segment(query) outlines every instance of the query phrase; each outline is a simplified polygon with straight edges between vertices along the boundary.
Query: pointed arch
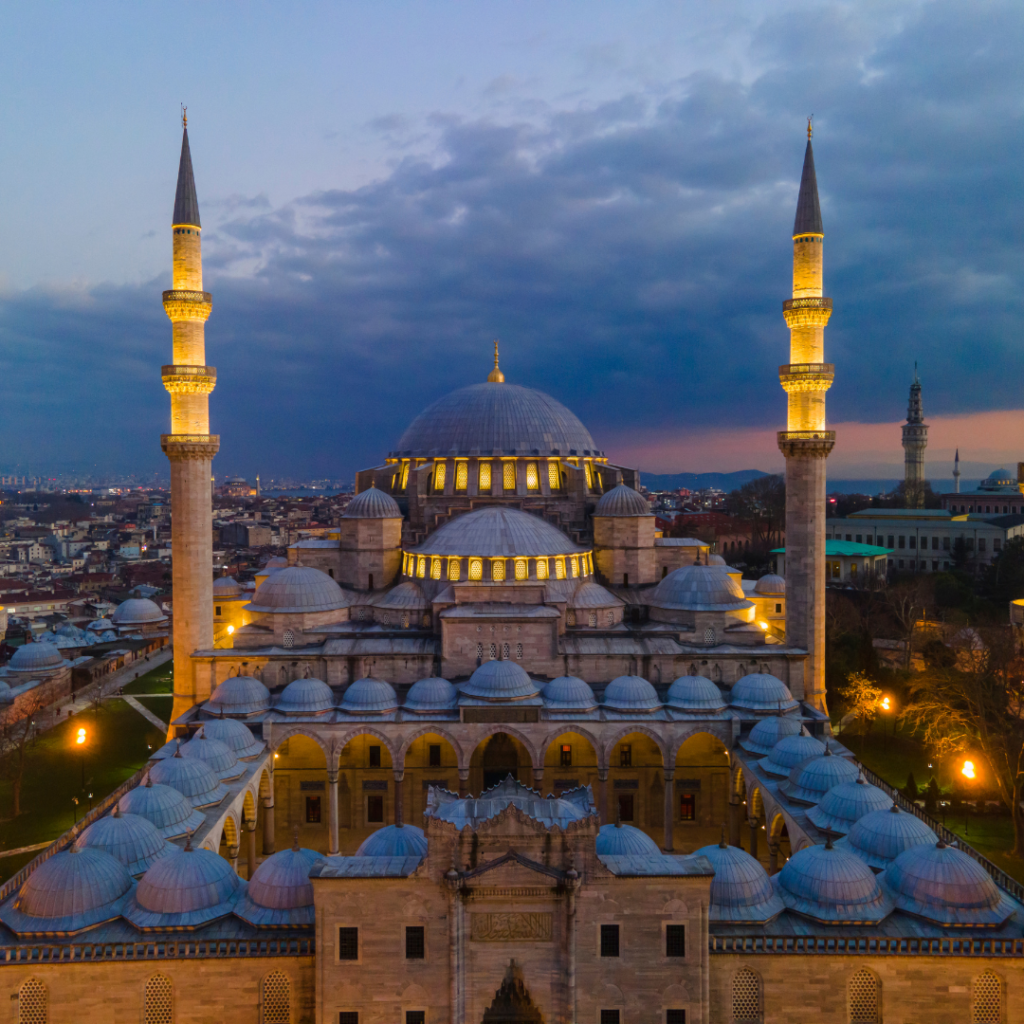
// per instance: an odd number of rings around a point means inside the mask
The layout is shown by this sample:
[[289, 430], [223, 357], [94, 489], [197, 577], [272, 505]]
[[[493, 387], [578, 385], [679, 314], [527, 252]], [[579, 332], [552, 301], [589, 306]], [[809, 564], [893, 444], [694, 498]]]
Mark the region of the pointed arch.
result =
[[251, 822], [256, 820], [257, 815], [256, 802], [251, 788], [246, 788], [242, 809], [242, 816], [243, 820]]
[[404, 763], [399, 755], [400, 747], [396, 745], [395, 738], [389, 735], [371, 723], [363, 723], [358, 725], [354, 725], [334, 741], [334, 767], [337, 767], [341, 752], [355, 739], [362, 735], [369, 735], [379, 740], [388, 751], [393, 767], [398, 768]]
[[880, 999], [881, 995], [881, 983], [878, 977], [866, 967], [861, 967], [848, 980], [848, 1011], [850, 1024], [879, 1024], [881, 1017]]
[[143, 1024], [173, 1024], [173, 990], [171, 980], [165, 975], [158, 973], [150, 977], [145, 983], [144, 996]]
[[721, 726], [709, 724], [707, 725], [694, 725], [684, 733], [670, 740], [669, 755], [666, 763], [670, 766], [675, 764], [678, 758], [680, 750], [684, 745], [696, 736], [703, 735], [709, 736], [722, 745], [727, 762], [731, 764], [732, 760], [729, 748], [730, 736], [719, 735], [726, 730]]
[[511, 724], [503, 723], [489, 726], [476, 737], [472, 750], [467, 751], [468, 755], [464, 764], [460, 764], [460, 768], [467, 768], [475, 750], [486, 743], [489, 739], [498, 733], [504, 733], [516, 739], [526, 750], [533, 765], [543, 764], [543, 755], [539, 756], [534, 741], [526, 734]]
[[313, 741], [324, 753], [325, 759], [329, 759], [329, 748], [320, 734], [313, 730], [302, 726], [295, 726], [284, 731], [280, 734], [274, 733], [271, 753], [276, 753], [285, 742], [294, 736], [300, 735]]
[[443, 723], [435, 722], [426, 725], [403, 737], [398, 754], [400, 759], [398, 763], [404, 764], [407, 753], [414, 741], [426, 735], [437, 735], [446, 741], [456, 753], [459, 765], [463, 760], [463, 750], [461, 745], [455, 737], [444, 727]]
[[643, 735], [652, 740], [657, 747], [662, 758], [663, 764], [668, 764], [664, 742], [663, 738], [652, 728], [640, 722], [622, 723], [622, 727], [609, 737], [603, 750], [598, 750], [603, 762], [602, 767], [608, 767], [611, 754], [617, 744], [630, 734], [636, 734]]
[[260, 774], [258, 788], [258, 798], [262, 800], [273, 796], [273, 787], [270, 770], [265, 767]]
[[19, 987], [18, 1000], [19, 1024], [48, 1024], [48, 991], [46, 986], [40, 979], [30, 978]]

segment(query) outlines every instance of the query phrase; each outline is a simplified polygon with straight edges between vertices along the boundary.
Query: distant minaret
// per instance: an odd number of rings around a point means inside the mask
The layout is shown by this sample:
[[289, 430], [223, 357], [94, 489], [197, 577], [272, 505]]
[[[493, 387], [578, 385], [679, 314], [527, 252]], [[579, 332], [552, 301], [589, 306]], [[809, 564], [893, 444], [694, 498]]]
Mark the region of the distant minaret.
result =
[[958, 449], [957, 448], [955, 456], [953, 475], [955, 488], [955, 493], [960, 494], [960, 480], [959, 457]]
[[256, 479], [256, 496], [259, 497], [261, 496], [261, 492], [260, 477], [258, 473]]
[[211, 311], [212, 295], [203, 291], [200, 220], [187, 131], [187, 118], [182, 114], [183, 136], [172, 224], [173, 254], [172, 289], [163, 293], [164, 308], [172, 323], [173, 363], [162, 367], [163, 384], [171, 397], [170, 433], [161, 436], [162, 449], [170, 461], [171, 482], [174, 692], [171, 721], [210, 695], [209, 679], [197, 685], [189, 656], [195, 651], [213, 649], [211, 462], [219, 447], [219, 437], [209, 434], [209, 396], [216, 383], [216, 368], [205, 365], [205, 323]]
[[905, 450], [905, 504], [907, 508], [921, 508], [924, 504], [924, 454], [927, 443], [928, 426], [924, 423], [920, 385], [915, 362], [914, 380], [910, 388], [907, 422], [902, 428], [902, 444]]
[[809, 703], [825, 711], [825, 554], [826, 460], [835, 444], [835, 433], [826, 429], [825, 393], [833, 381], [834, 365], [823, 362], [824, 329], [831, 314], [832, 300], [823, 296], [823, 226], [817, 188], [809, 119], [807, 141], [794, 228], [793, 298], [784, 302], [783, 313], [791, 332], [790, 363], [780, 367], [780, 380], [788, 396], [788, 429], [777, 434], [779, 446], [786, 459], [786, 638], [788, 645], [807, 649], [802, 697]]

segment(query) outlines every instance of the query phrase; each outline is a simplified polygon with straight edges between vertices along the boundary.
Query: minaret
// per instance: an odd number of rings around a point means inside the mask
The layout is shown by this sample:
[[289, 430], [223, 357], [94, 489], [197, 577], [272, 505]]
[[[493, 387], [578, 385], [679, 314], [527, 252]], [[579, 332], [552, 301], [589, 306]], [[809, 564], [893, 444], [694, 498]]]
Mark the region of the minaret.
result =
[[219, 447], [219, 437], [209, 433], [209, 395], [216, 383], [216, 368], [205, 365], [205, 323], [211, 311], [211, 294], [203, 291], [201, 251], [201, 227], [187, 132], [187, 118], [183, 115], [183, 136], [172, 224], [173, 256], [173, 288], [163, 293], [164, 308], [172, 323], [173, 363], [162, 367], [162, 377], [171, 401], [170, 433], [161, 436], [161, 445], [170, 462], [172, 535], [174, 694], [171, 722], [209, 694], [209, 681], [199, 688], [193, 674], [190, 658], [193, 651], [213, 649], [211, 462]]
[[922, 508], [924, 504], [924, 454], [927, 443], [928, 424], [924, 424], [920, 384], [915, 363], [914, 379], [910, 389], [907, 420], [902, 429], [902, 444], [905, 450], [905, 504], [907, 508]]
[[778, 444], [786, 460], [786, 643], [807, 649], [803, 699], [824, 711], [825, 704], [825, 461], [835, 444], [835, 433], [826, 429], [825, 393], [833, 381], [834, 365], [823, 362], [824, 329], [831, 314], [832, 300], [822, 296], [823, 232], [811, 140], [812, 129], [810, 121], [794, 227], [793, 298], [784, 302], [783, 313], [790, 331], [790, 363], [780, 367], [780, 380], [788, 398], [788, 429], [778, 433]]
[[958, 449], [956, 449], [954, 464], [953, 476], [955, 488], [955, 493], [960, 494], [960, 480], [959, 457]]

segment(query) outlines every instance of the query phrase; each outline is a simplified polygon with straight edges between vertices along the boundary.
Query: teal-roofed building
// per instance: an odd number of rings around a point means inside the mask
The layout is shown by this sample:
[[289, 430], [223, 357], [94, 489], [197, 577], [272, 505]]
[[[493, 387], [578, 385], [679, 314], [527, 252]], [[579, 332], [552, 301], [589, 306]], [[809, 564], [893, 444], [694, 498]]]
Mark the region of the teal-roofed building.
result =
[[[826, 567], [826, 578], [828, 583], [849, 583], [856, 586], [863, 586], [866, 580], [886, 579], [889, 558], [893, 553], [893, 549], [875, 545], [835, 539], [826, 539], [825, 545]], [[779, 548], [772, 551], [776, 557], [777, 571], [780, 576], [785, 576], [785, 548]]]

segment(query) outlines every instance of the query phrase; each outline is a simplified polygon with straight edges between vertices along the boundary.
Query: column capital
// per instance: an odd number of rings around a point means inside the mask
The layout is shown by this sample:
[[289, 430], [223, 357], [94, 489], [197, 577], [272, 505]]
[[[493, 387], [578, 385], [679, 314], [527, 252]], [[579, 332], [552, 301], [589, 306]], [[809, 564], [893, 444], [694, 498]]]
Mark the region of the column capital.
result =
[[327, 779], [329, 784], [333, 786], [338, 784], [340, 773], [340, 769], [336, 768], [332, 769], [328, 767], [327, 772]]
[[668, 782], [674, 780], [675, 767], [663, 767], [664, 777], [664, 781]]
[[394, 779], [396, 783], [402, 783], [404, 780], [405, 768], [399, 769], [394, 769]]

